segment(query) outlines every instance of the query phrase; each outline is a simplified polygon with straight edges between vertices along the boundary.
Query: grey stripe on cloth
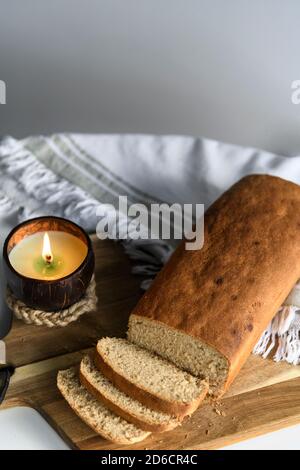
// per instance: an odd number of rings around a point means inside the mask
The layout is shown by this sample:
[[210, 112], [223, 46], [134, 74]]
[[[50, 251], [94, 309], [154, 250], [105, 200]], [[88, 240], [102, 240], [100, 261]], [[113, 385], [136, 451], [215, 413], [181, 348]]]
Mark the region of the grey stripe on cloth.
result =
[[148, 208], [151, 203], [162, 202], [154, 197], [143, 193], [109, 170], [100, 162], [86, 152], [72, 139], [70, 135], [62, 134], [49, 137], [44, 137], [40, 136], [27, 139], [25, 145], [42, 163], [62, 177], [67, 177], [71, 182], [87, 191], [97, 199], [105, 203], [116, 203], [119, 195], [127, 195], [130, 204], [137, 203], [144, 203]]

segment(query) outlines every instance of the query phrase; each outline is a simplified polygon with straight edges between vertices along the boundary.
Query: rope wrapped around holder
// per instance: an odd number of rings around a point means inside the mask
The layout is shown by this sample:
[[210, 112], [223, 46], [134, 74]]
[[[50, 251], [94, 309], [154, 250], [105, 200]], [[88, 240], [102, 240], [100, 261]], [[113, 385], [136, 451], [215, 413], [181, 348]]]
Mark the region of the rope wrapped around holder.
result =
[[42, 310], [36, 310], [29, 307], [15, 297], [9, 288], [7, 290], [6, 300], [9, 307], [13, 312], [17, 319], [21, 320], [28, 324], [34, 324], [40, 326], [44, 325], [50, 328], [55, 327], [65, 327], [70, 323], [76, 321], [79, 317], [88, 312], [95, 311], [97, 303], [96, 286], [95, 276], [93, 276], [83, 298], [76, 303], [65, 309], [58, 311], [50, 312], [46, 312]]

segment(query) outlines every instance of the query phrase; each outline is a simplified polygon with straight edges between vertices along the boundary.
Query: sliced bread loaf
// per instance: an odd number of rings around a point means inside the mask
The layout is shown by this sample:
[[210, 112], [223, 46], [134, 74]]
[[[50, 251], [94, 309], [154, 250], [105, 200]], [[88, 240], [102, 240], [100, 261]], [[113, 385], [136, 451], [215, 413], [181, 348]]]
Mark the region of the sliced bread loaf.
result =
[[265, 175], [251, 175], [242, 179], [221, 196], [205, 213], [204, 246], [199, 250], [185, 250], [185, 240], [179, 246], [134, 310], [129, 321], [128, 340], [148, 349], [171, 361], [177, 366], [208, 381], [215, 395], [221, 395], [235, 378], [264, 330], [286, 298], [300, 276], [300, 186], [276, 177]]
[[116, 338], [103, 338], [98, 342], [95, 355], [94, 362], [97, 368], [116, 386], [126, 394], [136, 399], [148, 407], [182, 418], [187, 415], [192, 414], [203, 400], [207, 392], [207, 384], [198, 378], [194, 377], [188, 373], [181, 370], [166, 360], [146, 350], [135, 345], [124, 339]]
[[142, 430], [133, 424], [128, 422], [111, 411], [102, 403], [96, 400], [80, 383], [77, 372], [75, 368], [71, 368], [63, 371], [58, 371], [57, 382], [57, 386], [68, 403], [77, 415], [89, 426], [96, 432], [105, 438], [119, 444], [131, 444], [141, 441], [147, 437], [150, 433]]
[[138, 401], [116, 388], [111, 381], [106, 378], [95, 366], [91, 357], [85, 356], [82, 360], [80, 366], [80, 380], [87, 390], [93, 394], [97, 399], [102, 401], [106, 406], [114, 412], [128, 421], [137, 425], [142, 429], [154, 432], [161, 432], [173, 429], [181, 423], [177, 418], [162, 412], [150, 409]]

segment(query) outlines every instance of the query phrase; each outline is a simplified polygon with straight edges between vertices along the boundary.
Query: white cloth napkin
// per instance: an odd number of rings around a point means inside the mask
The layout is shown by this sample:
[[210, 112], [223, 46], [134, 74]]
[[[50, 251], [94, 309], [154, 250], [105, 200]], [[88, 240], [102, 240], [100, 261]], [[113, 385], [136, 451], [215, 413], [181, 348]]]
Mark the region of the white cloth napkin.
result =
[[[12, 138], [5, 138], [0, 145], [0, 232], [2, 239], [9, 228], [21, 219], [51, 213], [71, 218], [90, 231], [94, 231], [97, 223], [96, 209], [101, 203], [117, 204], [117, 195], [127, 195], [129, 203], [138, 202], [148, 205], [153, 202], [203, 203], [207, 207], [224, 191], [235, 182], [247, 174], [264, 173], [275, 175], [300, 184], [300, 156], [292, 157], [279, 156], [258, 149], [241, 147], [206, 139], [180, 136], [58, 134], [47, 137], [37, 136], [18, 141]], [[282, 308], [263, 335], [254, 351], [265, 356], [273, 349], [274, 360], [286, 360], [294, 364], [300, 363], [300, 352], [298, 300], [294, 294], [295, 305]], [[142, 266], [135, 267], [137, 272], [143, 272], [153, 276], [169, 256], [170, 250], [165, 243], [138, 241], [124, 243], [129, 255], [142, 262]]]

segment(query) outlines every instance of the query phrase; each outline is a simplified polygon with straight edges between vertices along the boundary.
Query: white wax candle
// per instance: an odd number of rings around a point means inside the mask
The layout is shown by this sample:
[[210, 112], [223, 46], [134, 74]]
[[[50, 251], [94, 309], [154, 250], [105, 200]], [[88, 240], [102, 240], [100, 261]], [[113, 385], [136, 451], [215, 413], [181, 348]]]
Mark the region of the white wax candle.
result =
[[77, 269], [86, 257], [88, 249], [85, 243], [75, 236], [66, 232], [56, 231], [47, 231], [49, 237], [53, 259], [48, 264], [43, 257], [44, 236], [46, 232], [40, 232], [27, 236], [12, 249], [9, 255], [10, 263], [17, 272], [27, 277], [42, 280], [57, 280], [70, 274]]

